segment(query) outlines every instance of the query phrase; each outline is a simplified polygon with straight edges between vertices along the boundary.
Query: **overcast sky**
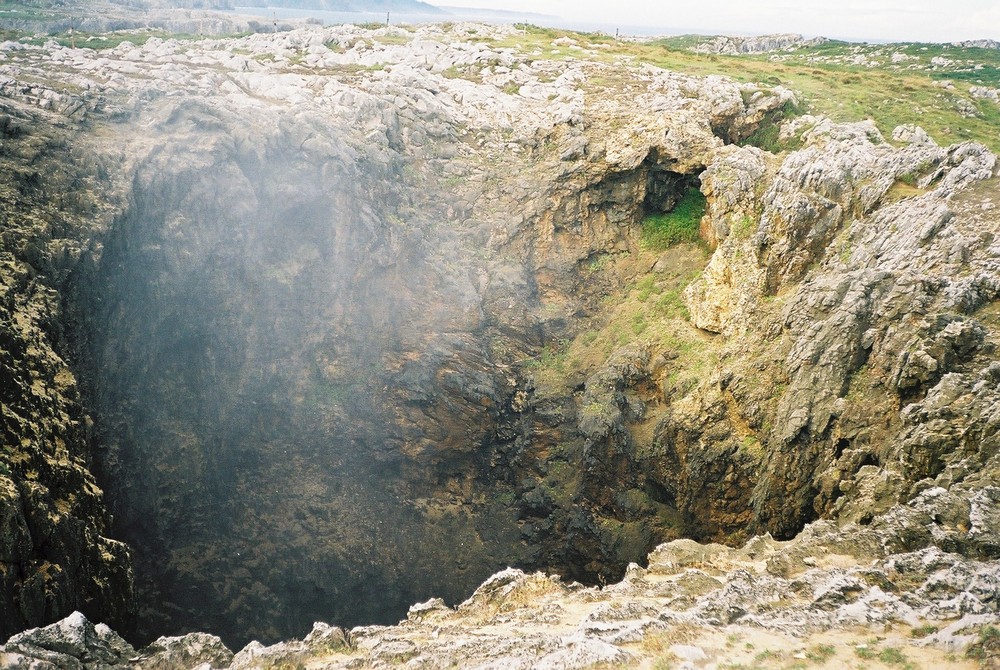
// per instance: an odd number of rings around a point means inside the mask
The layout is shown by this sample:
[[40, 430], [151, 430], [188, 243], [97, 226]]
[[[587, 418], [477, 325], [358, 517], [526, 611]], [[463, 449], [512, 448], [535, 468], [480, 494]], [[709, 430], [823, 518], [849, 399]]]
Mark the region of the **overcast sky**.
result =
[[856, 40], [943, 41], [988, 38], [1000, 41], [1000, 0], [709, 0], [705, 1], [595, 0], [429, 0], [432, 4], [501, 9], [552, 14], [576, 21], [606, 24], [609, 30], [626, 25], [653, 25], [685, 31], [736, 34], [755, 34], [789, 32]]

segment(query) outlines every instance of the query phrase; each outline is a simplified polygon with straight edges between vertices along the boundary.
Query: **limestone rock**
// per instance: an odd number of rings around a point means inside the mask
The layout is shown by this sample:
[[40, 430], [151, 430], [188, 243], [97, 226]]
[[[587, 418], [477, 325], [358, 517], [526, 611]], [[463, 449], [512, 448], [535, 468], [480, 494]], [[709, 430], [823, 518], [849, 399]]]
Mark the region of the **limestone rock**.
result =
[[135, 654], [134, 649], [113, 631], [103, 624], [94, 625], [79, 612], [75, 612], [64, 619], [48, 626], [28, 630], [11, 637], [0, 649], [0, 658], [16, 667], [39, 669], [50, 668], [72, 670], [113, 670], [131, 667], [128, 662]]
[[191, 633], [183, 636], [161, 637], [143, 649], [137, 658], [132, 659], [132, 667], [144, 670], [192, 669], [204, 665], [214, 668], [228, 667], [233, 659], [233, 654], [217, 636], [201, 633]]
[[[411, 618], [397, 626], [357, 628], [351, 632], [349, 645], [342, 631], [319, 623], [305, 640], [266, 647], [254, 642], [234, 657], [230, 668], [278, 667], [284, 664], [320, 665], [330, 668], [384, 667], [407, 662], [436, 668], [457, 664], [478, 668], [586, 668], [602, 662], [635, 664], [654, 661], [659, 649], [669, 649], [676, 659], [697, 665], [709, 659], [738, 658], [742, 650], [731, 643], [751, 630], [765, 631], [773, 655], [791, 654], [816, 636], [850, 627], [856, 644], [869, 643], [876, 631], [895, 640], [908, 653], [919, 653], [946, 668], [945, 653], [960, 651], [980, 638], [975, 634], [998, 620], [994, 598], [999, 576], [996, 561], [977, 561], [936, 546], [943, 534], [919, 534], [921, 526], [956, 523], [945, 509], [959, 498], [939, 489], [925, 491], [918, 499], [863, 526], [822, 522], [809, 526], [792, 542], [776, 542], [764, 536], [735, 549], [684, 541], [664, 544], [651, 557], [651, 569], [610, 588], [562, 588], [557, 579], [508, 569], [487, 580], [472, 598], [453, 611], [432, 602], [419, 610], [435, 610], [434, 617]], [[127, 665], [115, 665], [131, 651], [109, 632], [75, 615], [59, 624], [20, 635], [0, 650], [11, 667], [144, 667], [150, 650], [182, 649], [181, 639], [161, 640]], [[1000, 496], [986, 492], [971, 503], [973, 526], [991, 524]], [[188, 641], [206, 641], [218, 648], [213, 639], [188, 636]], [[99, 659], [106, 665], [86, 665], [86, 659]], [[189, 667], [179, 656], [172, 667]], [[977, 534], [957, 527], [947, 532]], [[895, 546], [879, 542], [894, 537]], [[697, 583], [712, 584], [704, 588], [690, 588]]]
[[789, 50], [801, 47], [818, 45], [827, 42], [827, 38], [820, 37], [805, 39], [802, 35], [794, 34], [776, 34], [747, 37], [725, 36], [718, 36], [709, 41], [702, 42], [691, 48], [694, 52], [734, 55], [764, 53]]

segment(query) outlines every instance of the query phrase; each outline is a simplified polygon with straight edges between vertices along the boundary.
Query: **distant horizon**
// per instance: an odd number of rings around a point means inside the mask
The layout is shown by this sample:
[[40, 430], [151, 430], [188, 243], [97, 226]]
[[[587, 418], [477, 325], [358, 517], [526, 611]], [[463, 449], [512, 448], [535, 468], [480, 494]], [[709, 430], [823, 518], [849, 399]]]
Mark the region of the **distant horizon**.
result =
[[766, 0], [751, 5], [737, 0], [724, 0], [714, 3], [709, 14], [689, 5], [676, 6], [635, 0], [627, 0], [613, 4], [596, 0], [424, 0], [435, 7], [511, 13], [525, 12], [537, 17], [545, 16], [555, 28], [557, 23], [567, 27], [586, 25], [612, 33], [619, 29], [626, 34], [657, 34], [656, 29], [662, 29], [663, 34], [690, 34], [745, 36], [790, 33], [856, 42], [931, 42], [946, 43], [977, 40], [1000, 40], [1000, 5], [987, 0], [955, 0], [945, 9], [933, 0], [910, 0], [905, 4], [883, 0], [868, 2], [861, 0], [806, 0], [793, 5], [781, 0]]
[[[653, 22], [631, 24], [626, 21], [594, 21], [578, 20], [553, 14], [543, 14], [536, 11], [520, 11], [493, 7], [466, 7], [461, 0], [435, 5], [442, 13], [416, 13], [396, 11], [389, 11], [393, 23], [431, 23], [452, 20], [482, 21], [488, 23], [513, 23], [525, 21], [543, 26], [585, 32], [600, 32], [643, 37], [691, 34], [709, 36], [747, 37], [780, 34], [797, 34], [806, 39], [818, 37], [847, 42], [876, 44], [898, 42], [949, 43], [992, 39], [1000, 43], [1000, 36], [965, 37], [950, 39], [911, 39], [871, 36], [854, 36], [829, 32], [812, 32], [790, 29], [748, 30], [658, 24]], [[245, 14], [283, 18], [296, 18], [317, 17], [328, 23], [362, 21], [385, 21], [386, 10], [336, 11], [242, 5], [236, 0], [233, 11]]]

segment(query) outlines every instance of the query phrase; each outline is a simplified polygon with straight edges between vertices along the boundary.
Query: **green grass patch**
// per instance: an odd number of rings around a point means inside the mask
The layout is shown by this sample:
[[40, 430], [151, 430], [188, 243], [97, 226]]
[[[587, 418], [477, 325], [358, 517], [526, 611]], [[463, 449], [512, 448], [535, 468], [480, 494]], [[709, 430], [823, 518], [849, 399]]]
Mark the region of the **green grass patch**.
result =
[[520, 89], [520, 85], [518, 83], [511, 81], [513, 82], [509, 82], [503, 86], [503, 92], [508, 95], [517, 95]]
[[564, 371], [568, 356], [567, 347], [569, 343], [565, 338], [558, 341], [545, 345], [537, 356], [525, 362], [524, 365], [525, 369], [537, 371], [552, 371], [560, 373]]
[[45, 11], [42, 7], [31, 4], [19, 2], [4, 2], [0, 9], [0, 21], [46, 22], [63, 17], [65, 14], [54, 11]]
[[767, 649], [755, 655], [754, 661], [758, 663], [769, 662], [774, 662], [783, 658], [784, 656], [783, 652], [775, 650]]
[[440, 74], [447, 79], [464, 79], [478, 83], [482, 82], [481, 70], [478, 66], [470, 65], [460, 67], [456, 66], [451, 66]]
[[390, 34], [392, 35], [384, 35], [376, 36], [374, 39], [377, 43], [385, 46], [392, 45], [402, 45], [407, 44], [412, 41], [414, 36], [412, 35]]
[[657, 316], [668, 318], [680, 318], [686, 321], [691, 317], [682, 297], [682, 290], [675, 288], [671, 288], [661, 291], [655, 303], [655, 312]]
[[[836, 42], [799, 49], [790, 53], [729, 56], [692, 53], [690, 47], [708, 38], [686, 36], [640, 42], [617, 40], [605, 36], [521, 25], [523, 33], [491, 42], [492, 46], [510, 47], [532, 58], [560, 59], [571, 55], [622, 67], [622, 76], [611, 76], [610, 70], [601, 77], [611, 89], [625, 86], [633, 69], [644, 63], [693, 75], [725, 75], [741, 82], [763, 85], [780, 84], [798, 92], [802, 112], [825, 115], [838, 122], [852, 122], [871, 118], [886, 138], [900, 124], [918, 124], [942, 145], [969, 139], [979, 140], [995, 151], [1000, 151], [1000, 107], [990, 101], [973, 101], [967, 93], [969, 85], [1000, 86], [1000, 50], [962, 48], [946, 45], [897, 44], [893, 45], [867, 45]], [[764, 124], [756, 136], [746, 141], [765, 148], [781, 149], [774, 124]], [[552, 41], [560, 37], [569, 37], [588, 53], [561, 48], [553, 55]], [[957, 106], [957, 100], [970, 101], [979, 111], [974, 118], [963, 117]], [[892, 64], [891, 55], [897, 51], [917, 59]], [[947, 90], [935, 85], [941, 78], [955, 81], [955, 90]], [[934, 56], [943, 56], [953, 61], [952, 65], [942, 66], [930, 63]], [[878, 65], [855, 64], [856, 57], [871, 59]]]
[[707, 249], [702, 245], [684, 244], [672, 248], [667, 254], [671, 260], [671, 267], [663, 271], [641, 274], [635, 281], [609, 294], [599, 315], [591, 318], [576, 335], [568, 340], [550, 343], [536, 357], [522, 362], [523, 367], [533, 375], [540, 396], [561, 396], [605, 363], [614, 350], [631, 342], [644, 342], [656, 349], [669, 351], [671, 382], [677, 388], [691, 388], [704, 377], [716, 358], [717, 342], [689, 324], [688, 312], [682, 298], [684, 288], [696, 277], [707, 259]]
[[925, 625], [914, 628], [910, 631], [910, 637], [917, 639], [926, 637], [935, 633], [938, 631], [938, 626], [932, 625]]
[[822, 664], [826, 662], [836, 655], [836, 650], [834, 646], [827, 644], [821, 644], [813, 647], [806, 652], [807, 659], [816, 663]]
[[657, 40], [658, 44], [671, 49], [678, 50], [684, 50], [696, 47], [712, 39], [713, 38], [702, 35], [690, 34], [685, 35], [671, 36]]
[[744, 215], [732, 225], [731, 230], [736, 239], [746, 239], [757, 229], [758, 222], [748, 215]]
[[774, 123], [764, 122], [753, 133], [744, 140], [741, 144], [757, 147], [772, 153], [778, 153], [781, 151], [780, 132], [780, 126]]
[[697, 188], [691, 187], [672, 210], [664, 214], [648, 216], [642, 223], [640, 242], [643, 248], [655, 251], [661, 251], [683, 242], [698, 242], [700, 222], [706, 211], [706, 198]]
[[645, 276], [636, 283], [635, 287], [637, 301], [645, 303], [654, 293], [658, 294], [661, 293], [663, 289], [662, 285], [658, 283], [655, 275], [650, 274]]
[[878, 659], [883, 663], [887, 665], [900, 667], [908, 669], [914, 668], [904, 653], [898, 649], [892, 647], [888, 647], [881, 650], [878, 655]]
[[760, 123], [756, 130], [739, 144], [746, 146], [754, 146], [774, 154], [799, 149], [802, 143], [800, 136], [783, 140], [780, 136], [781, 124], [787, 120], [803, 114], [803, 108], [789, 100], [779, 109], [772, 113]]
[[855, 648], [855, 655], [862, 659], [869, 660], [876, 658], [877, 654], [877, 650], [870, 646], [864, 645], [866, 646], [859, 646]]

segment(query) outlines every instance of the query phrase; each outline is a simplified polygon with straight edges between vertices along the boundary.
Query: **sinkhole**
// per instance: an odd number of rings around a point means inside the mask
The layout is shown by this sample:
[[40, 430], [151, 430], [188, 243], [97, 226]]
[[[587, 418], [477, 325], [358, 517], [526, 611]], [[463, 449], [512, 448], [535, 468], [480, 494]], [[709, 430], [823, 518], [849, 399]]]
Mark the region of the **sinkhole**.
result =
[[[571, 495], [555, 485], [585, 471], [584, 457], [562, 462], [539, 446], [552, 440], [585, 446], [572, 420], [560, 425], [543, 402], [530, 406], [531, 386], [512, 363], [539, 351], [539, 330], [517, 307], [539, 301], [526, 264], [478, 266], [469, 240], [438, 222], [445, 214], [410, 184], [403, 163], [384, 155], [353, 155], [337, 142], [305, 144], [294, 135], [259, 146], [228, 140], [166, 145], [137, 169], [128, 206], [73, 278], [67, 308], [76, 324], [75, 357], [84, 397], [95, 422], [96, 465], [118, 536], [134, 550], [139, 610], [132, 630], [122, 631], [138, 642], [199, 629], [217, 634], [233, 647], [303, 635], [317, 619], [343, 626], [398, 622], [411, 604], [434, 597], [460, 603], [489, 575], [508, 566], [545, 569], [592, 583], [618, 578], [629, 561], [641, 561], [662, 536], [648, 519], [672, 508], [674, 492], [661, 481], [632, 482], [629, 496], [611, 494], [616, 477], [636, 477], [613, 468], [577, 484]], [[698, 178], [663, 169], [654, 160], [596, 186], [591, 201], [612, 223], [671, 208]], [[189, 110], [204, 132], [225, 136], [224, 127]], [[485, 289], [478, 278], [483, 272], [494, 277]]]

